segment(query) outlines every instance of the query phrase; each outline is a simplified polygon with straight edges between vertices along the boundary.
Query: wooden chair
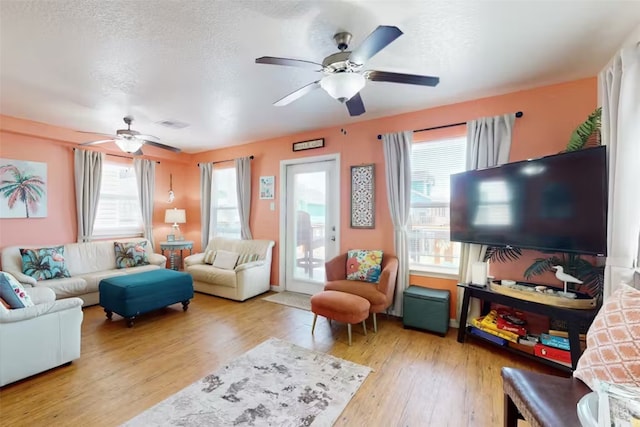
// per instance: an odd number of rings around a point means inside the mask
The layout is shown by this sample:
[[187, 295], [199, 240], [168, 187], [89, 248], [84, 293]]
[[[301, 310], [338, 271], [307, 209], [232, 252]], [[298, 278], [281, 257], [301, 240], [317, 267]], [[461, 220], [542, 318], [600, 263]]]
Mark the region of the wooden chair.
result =
[[296, 214], [296, 247], [301, 247], [302, 253], [301, 257], [297, 258], [296, 265], [303, 268], [306, 274], [311, 278], [313, 277], [313, 269], [322, 267], [322, 260], [314, 257], [314, 250], [323, 246], [324, 244], [324, 238], [314, 237], [313, 228], [311, 222], [310, 215], [308, 212], [299, 210]]

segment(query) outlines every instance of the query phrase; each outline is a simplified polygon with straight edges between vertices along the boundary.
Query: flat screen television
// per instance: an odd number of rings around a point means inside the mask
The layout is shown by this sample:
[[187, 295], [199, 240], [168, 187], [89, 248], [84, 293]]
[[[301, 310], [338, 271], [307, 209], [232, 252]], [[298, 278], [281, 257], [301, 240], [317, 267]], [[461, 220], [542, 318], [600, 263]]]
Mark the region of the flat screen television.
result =
[[498, 167], [470, 171], [451, 175], [450, 222], [450, 237], [452, 241], [484, 244], [494, 246], [509, 246], [547, 251], [567, 252], [600, 255], [606, 255], [606, 238], [608, 193], [606, 155], [606, 146], [601, 146], [536, 159], [505, 164]]

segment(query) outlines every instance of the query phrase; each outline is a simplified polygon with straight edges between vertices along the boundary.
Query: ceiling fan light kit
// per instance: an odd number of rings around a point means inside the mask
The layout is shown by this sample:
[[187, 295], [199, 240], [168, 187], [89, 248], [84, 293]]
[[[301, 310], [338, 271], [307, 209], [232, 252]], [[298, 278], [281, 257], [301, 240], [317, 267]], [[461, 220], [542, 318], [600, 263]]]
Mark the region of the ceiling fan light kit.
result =
[[115, 144], [123, 151], [127, 153], [134, 153], [138, 151], [142, 147], [143, 143], [142, 141], [134, 139], [116, 139]]
[[329, 74], [322, 78], [320, 85], [327, 93], [335, 99], [343, 103], [349, 100], [361, 90], [365, 85], [365, 78], [362, 74], [343, 72], [344, 73]]
[[308, 84], [275, 102], [274, 106], [285, 106], [320, 87], [326, 91], [333, 98], [345, 104], [351, 116], [357, 116], [365, 113], [365, 107], [359, 93], [364, 87], [367, 80], [435, 87], [440, 82], [438, 77], [387, 72], [372, 70], [363, 70], [364, 64], [375, 55], [404, 33], [396, 26], [378, 26], [354, 51], [347, 51], [352, 35], [347, 32], [339, 32], [333, 37], [339, 51], [326, 57], [321, 64], [315, 62], [295, 59], [264, 56], [256, 59], [256, 63], [304, 68], [326, 74], [320, 80]]
[[125, 116], [123, 120], [127, 125], [127, 129], [120, 129], [116, 131], [116, 135], [110, 135], [112, 139], [93, 141], [80, 144], [82, 146], [102, 144], [108, 142], [113, 142], [124, 152], [135, 155], [140, 155], [144, 154], [140, 148], [144, 145], [148, 145], [163, 149], [169, 150], [178, 153], [181, 151], [180, 149], [159, 143], [159, 139], [155, 136], [142, 134], [140, 132], [131, 129], [131, 124], [133, 121], [133, 117], [129, 116]]

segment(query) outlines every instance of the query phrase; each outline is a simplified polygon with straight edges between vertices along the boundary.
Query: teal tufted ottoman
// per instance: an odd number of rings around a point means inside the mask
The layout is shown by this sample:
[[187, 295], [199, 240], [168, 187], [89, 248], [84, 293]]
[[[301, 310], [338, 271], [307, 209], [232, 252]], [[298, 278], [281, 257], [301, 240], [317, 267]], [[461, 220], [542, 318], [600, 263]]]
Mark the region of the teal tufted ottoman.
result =
[[127, 319], [127, 327], [132, 327], [134, 318], [138, 315], [158, 309], [180, 302], [182, 303], [184, 312], [188, 309], [189, 301], [194, 295], [192, 278], [189, 274], [166, 269], [159, 269], [145, 272], [113, 277], [101, 280], [99, 284], [99, 303], [104, 308], [107, 318], [111, 319], [114, 312]]

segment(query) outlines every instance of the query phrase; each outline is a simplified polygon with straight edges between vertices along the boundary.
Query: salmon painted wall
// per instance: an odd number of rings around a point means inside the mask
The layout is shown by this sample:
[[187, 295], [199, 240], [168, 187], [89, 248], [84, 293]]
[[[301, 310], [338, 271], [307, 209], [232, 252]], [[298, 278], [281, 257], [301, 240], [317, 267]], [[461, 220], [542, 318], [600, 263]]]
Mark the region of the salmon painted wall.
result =
[[[341, 232], [340, 251], [352, 248], [377, 248], [394, 253], [392, 225], [388, 209], [384, 171], [383, 149], [377, 134], [424, 128], [523, 110], [524, 116], [516, 120], [510, 157], [510, 162], [557, 153], [563, 149], [572, 131], [597, 105], [597, 82], [596, 77], [435, 108], [383, 118], [353, 123], [346, 116], [344, 125], [246, 144], [197, 154], [193, 159], [198, 162], [216, 161], [250, 155], [255, 155], [252, 165], [252, 209], [250, 223], [254, 237], [276, 240], [271, 282], [278, 285], [279, 251], [279, 176], [281, 160], [335, 153], [341, 153]], [[350, 165], [376, 163], [376, 226], [374, 230], [353, 229], [349, 227], [350, 189]], [[269, 209], [270, 200], [259, 200], [257, 191], [259, 176], [276, 176], [275, 212]], [[452, 291], [452, 308], [456, 303], [456, 280], [426, 278], [412, 275], [411, 283]], [[466, 134], [466, 128], [463, 126], [441, 130], [414, 134], [415, 142]], [[317, 138], [325, 138], [325, 148], [292, 153], [292, 143]], [[523, 270], [519, 264], [512, 272], [509, 264], [492, 269], [492, 274], [518, 278]], [[198, 171], [193, 168], [195, 173], [190, 173], [189, 200], [198, 200]], [[199, 217], [199, 206], [194, 203], [188, 215], [193, 218]], [[527, 251], [522, 262], [536, 257], [535, 251]], [[284, 108], [296, 108], [294, 104]]]
[[[48, 202], [46, 218], [15, 219], [0, 219], [0, 248], [15, 245], [44, 245], [74, 242], [77, 240], [77, 227], [74, 184], [73, 149], [77, 143], [94, 139], [91, 135], [78, 135], [71, 130], [0, 115], [0, 157], [6, 159], [25, 160], [47, 163], [47, 182]], [[172, 153], [150, 147], [145, 147], [146, 158], [161, 161], [156, 167], [156, 187], [154, 207], [154, 245], [158, 249], [158, 242], [165, 240], [171, 229], [171, 224], [164, 224], [164, 212], [167, 207], [186, 207], [188, 182], [185, 176], [185, 171], [190, 163], [190, 155]], [[168, 204], [169, 174], [173, 174], [173, 187], [176, 197], [174, 203]], [[107, 153], [122, 154], [115, 146], [106, 144], [98, 149]], [[131, 164], [130, 160], [107, 155], [106, 161], [127, 163]], [[184, 228], [186, 239], [190, 236], [188, 222]]]
[[[524, 117], [516, 120], [510, 159], [514, 161], [556, 153], [564, 147], [571, 132], [596, 106], [597, 82], [596, 77], [388, 117], [353, 123], [345, 116], [345, 125], [276, 138], [191, 155], [147, 148], [149, 158], [161, 161], [156, 170], [156, 196], [154, 212], [154, 243], [164, 240], [171, 227], [163, 222], [166, 207], [186, 208], [188, 222], [181, 227], [186, 239], [194, 241], [196, 251], [200, 250], [200, 203], [198, 162], [217, 161], [249, 155], [255, 155], [252, 165], [252, 209], [250, 224], [255, 238], [276, 240], [271, 281], [276, 286], [279, 280], [279, 204], [280, 160], [336, 153], [341, 155], [341, 251], [356, 247], [377, 248], [393, 254], [393, 233], [387, 203], [382, 144], [377, 138], [377, 134], [429, 127], [518, 111], [524, 111]], [[81, 142], [93, 139], [90, 135], [82, 135], [67, 129], [0, 115], [0, 157], [44, 162], [48, 164], [49, 195], [48, 217], [41, 219], [0, 219], [0, 248], [16, 244], [46, 244], [74, 242], [77, 234], [73, 177], [73, 157], [71, 148]], [[371, 230], [349, 228], [350, 185], [350, 166], [369, 163], [376, 164], [376, 228]], [[526, 250], [525, 257], [518, 263], [491, 266], [491, 275], [521, 280], [524, 269], [537, 254]], [[456, 303], [456, 281], [411, 275], [411, 284], [452, 290], [452, 308]], [[275, 212], [269, 209], [271, 200], [260, 200], [257, 193], [259, 176], [276, 176]], [[466, 134], [465, 126], [414, 134], [415, 142]], [[293, 142], [324, 137], [326, 147], [294, 153], [290, 149]], [[169, 174], [173, 174], [173, 188], [176, 194], [175, 203], [168, 205]], [[105, 144], [98, 148], [106, 152], [120, 153], [116, 147]]]

